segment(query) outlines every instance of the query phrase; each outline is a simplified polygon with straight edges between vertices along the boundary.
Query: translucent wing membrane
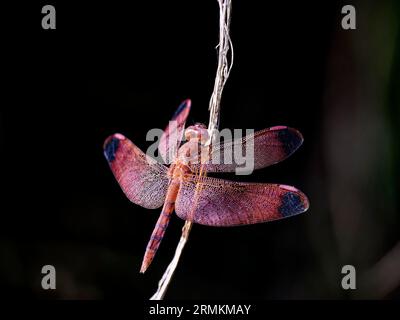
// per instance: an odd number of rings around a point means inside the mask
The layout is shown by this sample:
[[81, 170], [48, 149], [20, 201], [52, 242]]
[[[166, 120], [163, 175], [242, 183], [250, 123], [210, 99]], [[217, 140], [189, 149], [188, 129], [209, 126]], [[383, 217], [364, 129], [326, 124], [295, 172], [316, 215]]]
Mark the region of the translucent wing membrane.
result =
[[167, 167], [158, 163], [152, 158], [147, 156], [127, 138], [120, 134], [114, 134], [106, 139], [104, 146], [104, 154], [108, 162], [115, 177], [129, 200], [146, 208], [152, 209], [157, 208], [162, 206], [166, 195], [169, 182], [167, 175]]
[[[193, 175], [189, 175], [182, 183], [176, 200], [175, 209], [178, 216], [185, 220], [190, 220], [196, 223], [212, 226], [233, 226], [251, 224], [270, 221], [279, 219], [302, 213], [308, 209], [309, 205], [307, 197], [300, 191], [293, 187], [276, 184], [242, 183], [207, 177], [200, 177]], [[199, 192], [195, 193], [197, 183]]]
[[175, 159], [177, 155], [180, 143], [183, 137], [185, 127], [185, 123], [190, 111], [191, 104], [191, 100], [185, 100], [178, 108], [173, 117], [169, 123], [164, 131], [159, 144], [158, 149], [162, 158], [166, 164], [171, 164]]
[[[299, 148], [303, 142], [303, 138], [300, 132], [295, 129], [283, 126], [276, 126], [256, 132], [243, 138], [229, 141], [220, 144], [210, 145], [206, 159], [201, 160], [204, 165], [204, 169], [209, 172], [232, 172], [245, 165], [243, 162], [244, 158], [248, 165], [250, 160], [254, 165], [250, 169], [259, 169], [279, 162], [287, 158]], [[200, 164], [191, 164], [192, 171], [199, 171]]]

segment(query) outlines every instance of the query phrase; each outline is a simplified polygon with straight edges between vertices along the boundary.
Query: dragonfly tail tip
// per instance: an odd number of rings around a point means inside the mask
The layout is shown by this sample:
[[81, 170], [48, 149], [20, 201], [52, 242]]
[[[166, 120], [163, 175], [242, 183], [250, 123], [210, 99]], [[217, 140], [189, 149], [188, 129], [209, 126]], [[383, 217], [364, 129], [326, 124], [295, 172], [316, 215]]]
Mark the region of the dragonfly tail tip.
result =
[[141, 268], [140, 269], [140, 273], [143, 273], [141, 274], [145, 273], [148, 267], [148, 263], [147, 265], [145, 262], [143, 262]]

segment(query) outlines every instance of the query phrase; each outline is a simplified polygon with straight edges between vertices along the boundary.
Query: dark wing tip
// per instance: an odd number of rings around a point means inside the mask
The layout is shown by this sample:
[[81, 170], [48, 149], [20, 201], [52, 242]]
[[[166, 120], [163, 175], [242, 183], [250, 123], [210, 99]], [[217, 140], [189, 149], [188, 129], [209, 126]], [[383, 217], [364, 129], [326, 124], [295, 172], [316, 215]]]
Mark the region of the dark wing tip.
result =
[[282, 217], [286, 217], [302, 213], [308, 210], [309, 206], [309, 202], [306, 196], [300, 191], [293, 187], [285, 186], [280, 187], [288, 191], [281, 196], [281, 204], [278, 209], [278, 210]]
[[174, 114], [172, 118], [173, 120], [177, 118], [178, 114], [179, 116], [183, 111], [186, 114], [185, 119], [191, 108], [191, 101], [190, 99], [186, 99], [180, 104], [178, 108]]
[[283, 146], [286, 156], [288, 156], [295, 152], [302, 144], [304, 140], [302, 134], [297, 130], [296, 129], [284, 126], [278, 126], [270, 128], [270, 130], [276, 130], [277, 132], [277, 138]]
[[103, 146], [104, 154], [108, 162], [112, 162], [115, 158], [116, 153], [119, 147], [119, 145], [120, 141], [125, 139], [125, 137], [121, 134], [117, 133], [108, 137], [105, 141]]

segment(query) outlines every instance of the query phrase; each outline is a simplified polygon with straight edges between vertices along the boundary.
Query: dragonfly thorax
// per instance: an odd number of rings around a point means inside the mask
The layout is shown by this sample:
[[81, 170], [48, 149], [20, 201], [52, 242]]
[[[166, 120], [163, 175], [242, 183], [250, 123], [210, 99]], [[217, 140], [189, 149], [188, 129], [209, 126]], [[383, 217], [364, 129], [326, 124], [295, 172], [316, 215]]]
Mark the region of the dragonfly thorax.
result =
[[179, 161], [177, 161], [177, 163], [171, 165], [168, 171], [168, 173], [169, 177], [173, 179], [175, 178], [180, 179], [184, 177], [185, 175], [190, 174], [192, 173], [188, 166], [183, 163]]

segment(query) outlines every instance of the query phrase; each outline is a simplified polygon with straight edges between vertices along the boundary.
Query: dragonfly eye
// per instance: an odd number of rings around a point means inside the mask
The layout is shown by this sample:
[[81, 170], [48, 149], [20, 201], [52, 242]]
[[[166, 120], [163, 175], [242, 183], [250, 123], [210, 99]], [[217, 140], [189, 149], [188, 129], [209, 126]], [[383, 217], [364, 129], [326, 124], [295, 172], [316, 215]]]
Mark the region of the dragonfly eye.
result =
[[207, 129], [206, 125], [202, 123], [196, 123], [195, 122], [194, 127], [201, 129]]

